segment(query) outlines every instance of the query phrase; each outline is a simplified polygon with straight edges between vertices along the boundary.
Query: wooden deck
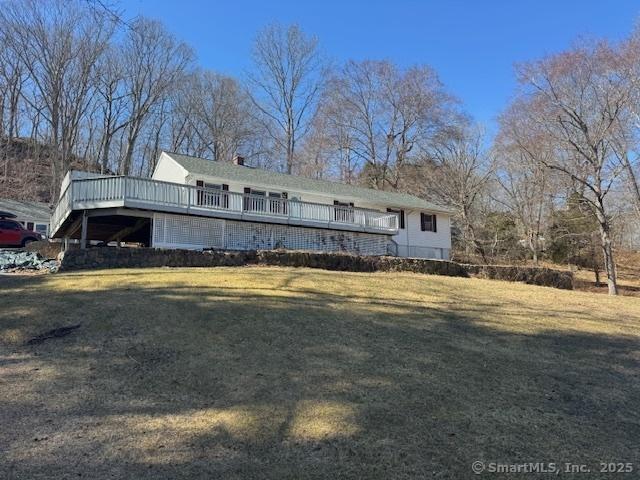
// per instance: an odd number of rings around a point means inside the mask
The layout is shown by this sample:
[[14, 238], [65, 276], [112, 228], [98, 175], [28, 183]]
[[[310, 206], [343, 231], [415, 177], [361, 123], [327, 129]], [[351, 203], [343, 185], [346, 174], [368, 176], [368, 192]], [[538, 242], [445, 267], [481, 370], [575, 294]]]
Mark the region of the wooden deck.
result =
[[135, 177], [112, 176], [96, 178], [70, 180], [51, 217], [51, 236], [60, 237], [65, 235], [65, 227], [74, 211], [121, 208], [190, 215], [281, 224], [394, 235], [398, 232], [398, 218], [396, 214], [354, 207], [337, 206], [224, 191]]

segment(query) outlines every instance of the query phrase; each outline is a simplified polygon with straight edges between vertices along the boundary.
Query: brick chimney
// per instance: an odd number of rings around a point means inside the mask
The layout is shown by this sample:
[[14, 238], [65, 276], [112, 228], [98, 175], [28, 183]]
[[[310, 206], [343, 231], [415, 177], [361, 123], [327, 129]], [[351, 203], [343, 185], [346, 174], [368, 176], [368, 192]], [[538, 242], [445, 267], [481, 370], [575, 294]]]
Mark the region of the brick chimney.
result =
[[239, 155], [235, 155], [233, 158], [233, 162], [235, 165], [244, 166], [244, 157]]

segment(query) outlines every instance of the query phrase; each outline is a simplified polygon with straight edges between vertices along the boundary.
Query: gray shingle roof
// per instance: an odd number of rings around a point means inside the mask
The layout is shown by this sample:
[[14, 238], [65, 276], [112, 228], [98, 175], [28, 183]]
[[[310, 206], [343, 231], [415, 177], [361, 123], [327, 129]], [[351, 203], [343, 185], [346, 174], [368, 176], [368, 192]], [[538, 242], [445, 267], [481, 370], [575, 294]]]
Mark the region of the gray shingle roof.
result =
[[0, 199], [0, 211], [10, 212], [16, 215], [20, 219], [31, 219], [49, 222], [50, 214], [50, 210], [48, 204], [39, 202], [8, 199]]
[[409, 194], [371, 189], [331, 181], [314, 179], [265, 170], [205, 159], [169, 152], [163, 152], [192, 174], [198, 174], [241, 182], [251, 185], [262, 185], [274, 187], [290, 191], [297, 191], [316, 192], [342, 198], [363, 201], [390, 207], [426, 210], [445, 213], [452, 213], [449, 208], [440, 206]]

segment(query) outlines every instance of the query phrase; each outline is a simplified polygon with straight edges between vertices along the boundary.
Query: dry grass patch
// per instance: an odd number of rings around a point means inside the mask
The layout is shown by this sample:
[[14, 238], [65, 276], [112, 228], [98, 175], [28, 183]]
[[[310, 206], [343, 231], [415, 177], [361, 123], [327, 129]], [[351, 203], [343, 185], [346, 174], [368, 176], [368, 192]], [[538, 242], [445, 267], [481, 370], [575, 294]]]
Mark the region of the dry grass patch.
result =
[[[470, 478], [473, 460], [508, 462], [561, 462], [638, 461], [640, 430], [640, 301], [631, 297], [618, 298], [503, 282], [398, 273], [365, 274], [304, 269], [252, 267], [244, 268], [116, 270], [0, 279], [3, 297], [0, 319], [0, 430], [1, 476], [11, 478], [277, 478]], [[77, 323], [83, 326], [72, 334], [34, 346], [24, 346], [29, 338], [52, 328]]]

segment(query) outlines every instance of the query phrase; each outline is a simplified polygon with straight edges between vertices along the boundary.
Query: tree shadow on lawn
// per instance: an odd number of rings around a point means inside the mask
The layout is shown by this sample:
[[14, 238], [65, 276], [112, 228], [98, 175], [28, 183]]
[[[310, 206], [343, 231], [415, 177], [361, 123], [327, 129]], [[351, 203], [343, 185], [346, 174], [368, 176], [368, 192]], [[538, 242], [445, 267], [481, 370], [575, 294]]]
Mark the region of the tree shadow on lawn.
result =
[[[282, 296], [278, 286], [250, 293], [224, 286], [201, 288], [176, 286], [136, 288], [124, 285], [96, 291], [46, 292], [46, 277], [11, 280], [4, 285], [4, 314], [0, 315], [0, 369], [1, 473], [8, 478], [60, 478], [80, 475], [92, 478], [469, 478], [473, 460], [504, 462], [584, 462], [596, 467], [599, 461], [638, 461], [640, 430], [640, 396], [638, 338], [557, 331], [517, 334], [489, 326], [480, 319], [505, 317], [499, 304], [489, 301], [456, 309], [409, 300], [351, 297], [290, 287], [295, 296]], [[49, 328], [81, 321], [82, 327], [70, 336], [27, 348], [22, 340]], [[28, 316], [6, 315], [26, 305]]]

